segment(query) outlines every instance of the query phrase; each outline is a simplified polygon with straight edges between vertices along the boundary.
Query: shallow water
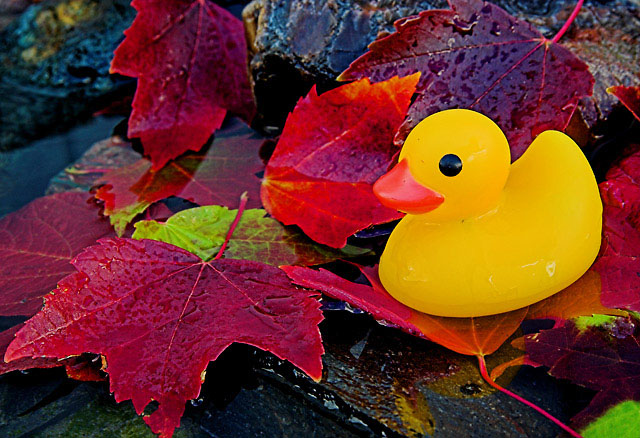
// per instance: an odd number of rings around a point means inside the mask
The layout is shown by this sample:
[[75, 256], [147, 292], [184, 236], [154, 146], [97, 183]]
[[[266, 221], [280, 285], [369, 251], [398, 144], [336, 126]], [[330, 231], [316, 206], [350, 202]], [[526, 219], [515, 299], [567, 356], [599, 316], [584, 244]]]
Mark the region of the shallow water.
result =
[[118, 116], [100, 117], [93, 119], [66, 132], [49, 136], [33, 142], [25, 147], [0, 153], [0, 217], [21, 207], [37, 197], [43, 196], [51, 178], [81, 156], [92, 144], [109, 136], [114, 126], [122, 119]]

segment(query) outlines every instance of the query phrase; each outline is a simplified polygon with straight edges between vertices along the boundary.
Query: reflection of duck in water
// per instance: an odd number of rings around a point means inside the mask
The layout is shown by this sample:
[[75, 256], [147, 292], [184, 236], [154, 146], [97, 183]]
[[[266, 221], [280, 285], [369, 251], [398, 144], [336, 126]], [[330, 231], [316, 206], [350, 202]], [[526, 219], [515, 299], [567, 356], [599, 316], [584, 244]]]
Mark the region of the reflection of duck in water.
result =
[[589, 164], [578, 146], [565, 134], [555, 131], [546, 131], [540, 134], [521, 158], [511, 165], [509, 146], [503, 133], [495, 123], [485, 116], [470, 110], [456, 109], [434, 114], [417, 125], [407, 138], [399, 157], [399, 164], [375, 183], [374, 191], [383, 204], [408, 213], [391, 235], [380, 262], [380, 279], [390, 294], [412, 308], [430, 314], [459, 317], [479, 316], [504, 312], [526, 306], [558, 292], [578, 279], [594, 261], [600, 247], [602, 207], [597, 185]]

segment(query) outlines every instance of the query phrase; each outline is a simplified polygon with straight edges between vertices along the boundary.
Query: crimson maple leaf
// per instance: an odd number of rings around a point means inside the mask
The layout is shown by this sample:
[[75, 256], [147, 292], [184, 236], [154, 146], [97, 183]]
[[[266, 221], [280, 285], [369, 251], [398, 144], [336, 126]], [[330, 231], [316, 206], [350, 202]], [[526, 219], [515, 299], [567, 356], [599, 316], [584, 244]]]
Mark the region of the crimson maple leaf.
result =
[[307, 97], [301, 100], [288, 118], [281, 137], [267, 166], [261, 192], [263, 204], [268, 212], [286, 225], [298, 225], [311, 239], [335, 248], [344, 246], [350, 235], [371, 225], [388, 222], [401, 217], [402, 213], [382, 206], [373, 194], [372, 185], [387, 169], [398, 149], [392, 143], [393, 136], [404, 117], [419, 76], [415, 75], [404, 78], [395, 78], [373, 85], [366, 79], [334, 89], [318, 96], [314, 88]]
[[262, 348], [290, 361], [315, 379], [321, 378], [321, 355], [323, 351], [318, 325], [323, 317], [314, 294], [294, 287], [278, 268], [254, 261], [227, 259], [204, 262], [195, 255], [169, 244], [155, 241], [111, 238], [101, 240], [99, 244], [88, 248], [74, 259], [73, 264], [78, 271], [60, 281], [57, 289], [46, 298], [45, 307], [20, 330], [4, 356], [6, 361], [29, 357], [53, 357], [62, 358], [87, 352], [105, 356], [112, 391], [117, 401], [131, 399], [139, 415], [153, 399], [159, 403], [158, 409], [144, 419], [154, 432], [169, 438], [179, 423], [186, 401], [198, 396], [205, 369], [209, 361], [214, 360], [232, 343], [239, 342]]
[[247, 74], [247, 53], [242, 22], [210, 0], [132, 0], [132, 6], [139, 12], [131, 27], [125, 31], [126, 38], [116, 50], [111, 66], [111, 72], [139, 78], [133, 105], [133, 111], [129, 120], [129, 137], [140, 137], [146, 154], [151, 158], [154, 169], [159, 169], [170, 160], [189, 150], [199, 150], [214, 131], [220, 127], [228, 110], [251, 121], [255, 108]]
[[88, 204], [90, 194], [75, 192], [63, 192], [34, 200], [23, 208], [0, 219], [0, 316], [16, 315], [31, 316], [41, 309], [43, 302], [42, 297], [56, 287], [57, 281], [74, 271], [69, 261], [84, 248], [93, 244], [100, 238], [113, 234], [108, 222], [99, 215], [99, 209], [94, 205]]
[[602, 302], [605, 306], [640, 311], [640, 282], [638, 278], [640, 274], [640, 148], [610, 169], [604, 182], [600, 184], [600, 188], [604, 206], [603, 217], [603, 242], [599, 258], [594, 265], [593, 269], [600, 273], [602, 284]]
[[373, 42], [366, 53], [352, 63], [338, 79], [351, 80], [367, 77], [374, 81], [386, 80], [396, 75], [402, 76], [419, 72], [423, 73], [417, 88], [417, 97], [409, 110], [407, 118], [396, 137], [397, 144], [401, 144], [412, 129], [424, 118], [439, 111], [452, 108], [470, 108], [491, 117], [501, 128], [509, 140], [514, 161], [520, 156], [539, 133], [548, 129], [565, 130], [580, 98], [591, 95], [594, 82], [586, 64], [553, 40], [548, 40], [534, 27], [509, 15], [506, 11], [490, 3], [479, 0], [450, 0], [451, 10], [429, 10], [396, 22], [396, 32]]
[[629, 87], [623, 86], [614, 86], [607, 89], [607, 92], [616, 96], [625, 107], [633, 114], [636, 119], [640, 120], [640, 86]]

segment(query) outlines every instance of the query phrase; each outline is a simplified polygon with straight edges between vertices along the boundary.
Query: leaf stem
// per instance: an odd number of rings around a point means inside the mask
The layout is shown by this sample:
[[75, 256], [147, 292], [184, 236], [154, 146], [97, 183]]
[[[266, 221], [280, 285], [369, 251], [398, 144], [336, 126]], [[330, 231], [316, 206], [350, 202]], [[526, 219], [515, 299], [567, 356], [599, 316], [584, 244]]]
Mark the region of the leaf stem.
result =
[[582, 436], [556, 418], [533, 403], [502, 387], [492, 380], [488, 373], [484, 356], [478, 355], [478, 359], [481, 375], [489, 385], [511, 397], [530, 407], [550, 420], [567, 432], [572, 436], [576, 438], [583, 438]]
[[560, 30], [558, 32], [551, 40], [552, 43], [557, 43], [561, 37], [565, 34], [577, 16], [585, 0], [579, 0], [571, 14]]
[[231, 225], [224, 242], [214, 260], [217, 260], [221, 258], [227, 246], [229, 241], [239, 222], [246, 207], [248, 199], [248, 193], [244, 192], [240, 198], [240, 203], [235, 219]]

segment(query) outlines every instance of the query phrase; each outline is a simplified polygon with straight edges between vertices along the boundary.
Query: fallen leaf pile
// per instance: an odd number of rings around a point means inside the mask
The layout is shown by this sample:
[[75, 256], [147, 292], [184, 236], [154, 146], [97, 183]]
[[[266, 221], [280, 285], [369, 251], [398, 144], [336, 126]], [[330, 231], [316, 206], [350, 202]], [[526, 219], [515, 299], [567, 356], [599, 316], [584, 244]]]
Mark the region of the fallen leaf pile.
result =
[[[640, 303], [640, 148], [630, 148], [611, 168], [600, 188], [605, 208], [602, 251], [593, 267], [575, 284], [544, 301], [507, 313], [477, 318], [443, 318], [420, 313], [394, 300], [379, 282], [376, 263], [386, 237], [374, 227], [402, 218], [402, 213], [382, 206], [373, 194], [372, 184], [394, 164], [405, 135], [424, 117], [446, 108], [472, 108], [493, 118], [508, 136], [516, 160], [540, 131], [566, 128], [580, 98], [591, 94], [594, 81], [586, 65], [555, 39], [545, 39], [538, 30], [492, 4], [476, 0], [454, 0], [448, 10], [432, 10], [396, 22], [397, 32], [379, 39], [339, 77], [352, 82], [318, 95], [315, 88], [293, 109], [272, 152], [264, 137], [227, 112], [250, 122], [255, 110], [246, 65], [246, 47], [242, 22], [210, 0], [133, 0], [138, 15], [114, 57], [111, 71], [139, 78], [127, 135], [141, 140], [145, 157], [140, 157], [125, 140], [104, 141], [98, 150], [113, 161], [90, 156], [87, 163], [67, 169], [69, 177], [58, 181], [71, 191], [43, 197], [0, 220], [0, 315], [28, 319], [0, 333], [0, 373], [36, 367], [66, 366], [69, 376], [86, 379], [103, 378], [82, 358], [85, 352], [100, 356], [116, 401], [131, 399], [139, 415], [154, 400], [159, 406], [144, 418], [154, 432], [169, 438], [180, 424], [187, 400], [198, 398], [206, 367], [234, 342], [249, 344], [287, 360], [317, 381], [322, 378], [321, 293], [371, 314], [376, 320], [465, 355], [477, 356], [484, 376], [484, 357], [497, 351], [508, 339], [524, 349], [523, 355], [494, 369], [496, 379], [510, 365], [547, 366], [551, 375], [599, 391], [590, 405], [573, 420], [586, 431], [609, 427], [612, 409], [634, 411], [640, 398], [639, 307]], [[637, 86], [610, 89], [637, 118], [640, 112]], [[516, 333], [525, 320], [553, 320], [553, 327], [520, 337]], [[356, 282], [343, 278], [336, 261], [351, 258], [362, 276]], [[363, 229], [369, 238], [352, 237]]]

